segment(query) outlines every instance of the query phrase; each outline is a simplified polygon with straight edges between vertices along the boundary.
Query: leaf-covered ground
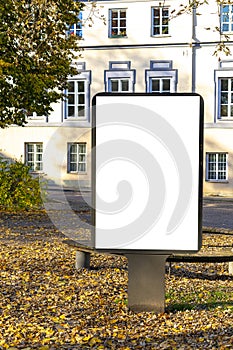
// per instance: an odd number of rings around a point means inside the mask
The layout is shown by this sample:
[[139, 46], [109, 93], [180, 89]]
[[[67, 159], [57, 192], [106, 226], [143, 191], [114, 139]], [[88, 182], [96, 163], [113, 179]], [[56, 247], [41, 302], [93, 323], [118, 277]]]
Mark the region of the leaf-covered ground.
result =
[[[228, 275], [228, 264], [172, 264], [170, 272], [167, 266], [166, 279], [166, 312], [158, 315], [146, 312], [134, 313], [127, 308], [127, 261], [123, 256], [91, 255], [91, 270], [75, 270], [75, 250], [63, 243], [64, 238], [52, 225], [43, 212], [27, 214], [0, 213], [0, 349], [23, 350], [38, 349], [42, 350], [51, 349], [177, 349], [233, 349], [233, 277]], [[233, 235], [210, 235], [204, 234], [204, 245], [232, 245]]]

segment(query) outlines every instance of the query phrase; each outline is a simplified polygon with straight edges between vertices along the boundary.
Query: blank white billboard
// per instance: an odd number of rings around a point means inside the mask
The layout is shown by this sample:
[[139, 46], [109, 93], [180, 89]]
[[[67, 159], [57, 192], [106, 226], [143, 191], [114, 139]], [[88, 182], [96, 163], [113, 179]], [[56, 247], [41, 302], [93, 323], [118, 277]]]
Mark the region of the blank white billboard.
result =
[[93, 102], [93, 108], [95, 112], [93, 118], [93, 191], [95, 248], [99, 250], [128, 252], [139, 251], [155, 253], [185, 251], [196, 251], [200, 249], [201, 241], [202, 161], [203, 127], [203, 102], [201, 96], [194, 94], [126, 94], [100, 93], [95, 96]]

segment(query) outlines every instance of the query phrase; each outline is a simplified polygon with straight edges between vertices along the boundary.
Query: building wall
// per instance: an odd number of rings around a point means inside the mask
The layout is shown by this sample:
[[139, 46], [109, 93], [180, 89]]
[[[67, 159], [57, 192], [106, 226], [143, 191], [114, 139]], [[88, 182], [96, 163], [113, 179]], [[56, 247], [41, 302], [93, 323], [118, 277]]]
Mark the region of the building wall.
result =
[[[204, 161], [204, 189], [205, 195], [228, 195], [233, 196], [233, 143], [232, 139], [233, 129], [232, 127], [228, 128], [217, 128], [209, 127], [211, 128], [206, 127], [205, 130]], [[221, 182], [211, 181], [206, 181], [206, 153], [210, 153], [214, 152], [221, 153], [226, 153], [228, 158], [228, 173], [227, 180]]]
[[[107, 89], [107, 75], [110, 70], [112, 62], [128, 63], [128, 69], [134, 76], [133, 92], [146, 92], [146, 72], [151, 69], [151, 61], [169, 61], [175, 77], [175, 92], [197, 92], [204, 98], [205, 110], [204, 177], [204, 194], [225, 195], [233, 195], [233, 185], [233, 120], [219, 120], [217, 115], [218, 89], [218, 76], [233, 77], [233, 55], [226, 56], [222, 53], [214, 54], [221, 34], [214, 28], [219, 25], [219, 9], [215, 0], [211, 0], [209, 5], [204, 5], [198, 9], [196, 17], [191, 13], [176, 17], [169, 22], [169, 35], [152, 36], [151, 17], [151, 11], [154, 6], [161, 6], [161, 1], [133, 0], [112, 1], [97, 1], [97, 11], [92, 16], [93, 24], [89, 27], [88, 17], [91, 5], [87, 3], [87, 9], [84, 15], [83, 37], [80, 41], [80, 46], [84, 49], [81, 53], [82, 57], [77, 61], [77, 67], [80, 73], [76, 78], [88, 77], [89, 88], [88, 97], [90, 110], [86, 118], [73, 120], [66, 119], [63, 102], [54, 105], [54, 110], [47, 121], [45, 117], [30, 118], [28, 126], [23, 128], [17, 127], [11, 127], [5, 130], [0, 130], [0, 150], [10, 156], [18, 158], [25, 153], [24, 146], [25, 142], [43, 142], [48, 151], [44, 156], [44, 171], [52, 181], [57, 182], [61, 179], [65, 185], [76, 184], [77, 180], [85, 187], [90, 185], [91, 171], [90, 158], [91, 130], [91, 102], [94, 95]], [[67, 143], [77, 139], [87, 142], [88, 148], [87, 172], [83, 174], [67, 174]], [[206, 153], [227, 153], [227, 179], [223, 181], [211, 181], [206, 179]], [[127, 36], [115, 38], [109, 37], [109, 9], [127, 9]], [[179, 9], [180, 2], [166, 0], [162, 5], [169, 7], [171, 14], [173, 9]], [[100, 18], [102, 14], [106, 18], [106, 24]]]
[[[122, 0], [118, 1], [114, 0], [110, 1], [101, 0], [96, 2], [98, 10], [92, 18], [95, 20], [93, 26], [89, 26], [88, 17], [90, 13], [89, 9], [91, 5], [87, 5], [87, 10], [83, 17], [86, 24], [83, 29], [83, 39], [81, 45], [86, 47], [87, 46], [116, 45], [151, 44], [155, 44], [163, 45], [169, 43], [176, 44], [181, 42], [190, 43], [192, 36], [192, 27], [190, 24], [190, 15], [186, 15], [174, 18], [170, 23], [170, 35], [157, 37], [156, 38], [151, 35], [151, 8], [157, 6], [161, 6], [161, 1], [155, 0], [156, 1], [140, 0]], [[127, 36], [122, 38], [109, 38], [109, 9], [127, 9]], [[176, 7], [177, 9], [180, 4], [177, 0], [173, 1], [166, 0], [162, 5], [169, 7], [171, 10]], [[104, 24], [102, 19], [100, 19], [101, 15], [105, 18], [106, 25]]]
[[[50, 184], [55, 184], [63, 186], [73, 187], [85, 189], [90, 187], [91, 175], [91, 133], [90, 128], [80, 128], [52, 126], [27, 126], [25, 127], [10, 127], [7, 129], [0, 130], [1, 147], [0, 152], [4, 157], [14, 159], [25, 161], [25, 147], [26, 143], [43, 143], [43, 170], [40, 172], [43, 177], [48, 180]], [[67, 168], [68, 143], [87, 143], [87, 171], [82, 173], [68, 173]]]

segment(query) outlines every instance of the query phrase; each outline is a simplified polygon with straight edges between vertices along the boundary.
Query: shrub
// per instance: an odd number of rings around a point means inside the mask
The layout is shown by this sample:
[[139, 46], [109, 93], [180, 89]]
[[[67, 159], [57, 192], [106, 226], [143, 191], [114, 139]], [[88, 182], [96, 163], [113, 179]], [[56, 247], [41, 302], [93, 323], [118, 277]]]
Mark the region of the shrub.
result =
[[40, 209], [42, 206], [42, 197], [44, 194], [44, 190], [41, 191], [41, 187], [40, 182], [38, 177], [33, 177], [30, 171], [30, 167], [18, 160], [14, 161], [7, 161], [0, 157], [0, 208], [5, 210], [9, 210], [16, 211], [21, 210]]

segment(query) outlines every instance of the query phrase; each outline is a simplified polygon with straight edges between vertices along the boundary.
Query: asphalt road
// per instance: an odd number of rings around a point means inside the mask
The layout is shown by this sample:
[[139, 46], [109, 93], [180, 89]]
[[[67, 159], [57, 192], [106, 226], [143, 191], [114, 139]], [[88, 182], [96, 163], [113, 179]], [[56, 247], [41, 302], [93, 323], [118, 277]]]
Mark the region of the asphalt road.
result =
[[[203, 199], [203, 226], [205, 227], [220, 228], [224, 229], [233, 230], [233, 198], [217, 197], [207, 197]], [[82, 196], [83, 195], [85, 199], [89, 204], [91, 201], [91, 194], [92, 193], [88, 192], [81, 194], [78, 192], [70, 190], [64, 190], [63, 195], [68, 201], [71, 207], [75, 210], [88, 210], [89, 207], [87, 203], [83, 200]], [[52, 192], [52, 196], [54, 200], [59, 202], [63, 202], [63, 200], [60, 196], [60, 191], [54, 190]], [[87, 214], [87, 221], [89, 218], [89, 214]]]
[[203, 203], [203, 226], [208, 227], [220, 228], [233, 230], [233, 198], [227, 198], [221, 197], [223, 198], [207, 197], [209, 198], [204, 198]]

